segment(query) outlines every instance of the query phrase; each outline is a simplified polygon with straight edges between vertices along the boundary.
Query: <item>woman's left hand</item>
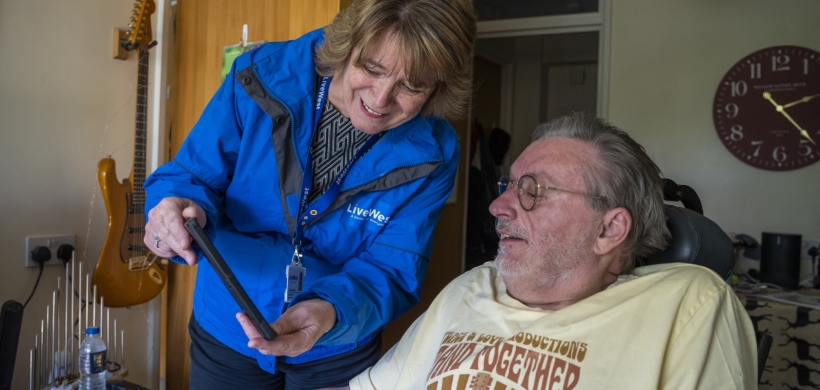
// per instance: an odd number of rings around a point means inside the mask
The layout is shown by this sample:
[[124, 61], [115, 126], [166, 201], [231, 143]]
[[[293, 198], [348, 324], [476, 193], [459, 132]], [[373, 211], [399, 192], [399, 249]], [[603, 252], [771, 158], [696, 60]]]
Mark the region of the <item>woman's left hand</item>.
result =
[[317, 340], [331, 329], [336, 322], [336, 314], [334, 306], [327, 301], [320, 299], [312, 299], [298, 303], [289, 309], [276, 321], [270, 325], [278, 335], [271, 342], [264, 339], [246, 314], [239, 312], [236, 316], [249, 340], [248, 346], [258, 350], [265, 355], [286, 356], [297, 356], [311, 349]]

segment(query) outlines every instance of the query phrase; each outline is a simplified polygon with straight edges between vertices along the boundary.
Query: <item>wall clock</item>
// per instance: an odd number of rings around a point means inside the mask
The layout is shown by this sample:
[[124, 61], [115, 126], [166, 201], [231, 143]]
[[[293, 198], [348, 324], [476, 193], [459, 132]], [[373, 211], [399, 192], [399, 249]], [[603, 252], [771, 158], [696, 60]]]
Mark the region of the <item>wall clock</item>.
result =
[[748, 55], [731, 67], [718, 85], [713, 104], [713, 120], [720, 140], [735, 157], [752, 166], [770, 171], [783, 171], [797, 169], [820, 161], [820, 53], [810, 49], [794, 46], [776, 46], [757, 51]]

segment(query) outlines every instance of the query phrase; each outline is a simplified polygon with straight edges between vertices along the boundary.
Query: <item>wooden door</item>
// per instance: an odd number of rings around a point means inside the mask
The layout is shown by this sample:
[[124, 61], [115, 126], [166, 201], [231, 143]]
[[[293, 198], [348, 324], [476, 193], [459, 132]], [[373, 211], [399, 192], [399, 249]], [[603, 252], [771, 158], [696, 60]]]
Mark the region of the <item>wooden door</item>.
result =
[[[328, 24], [339, 10], [349, 5], [350, 0], [251, 0], [235, 1], [213, 0], [179, 0], [175, 10], [176, 19], [175, 55], [171, 97], [172, 113], [171, 156], [175, 154], [204, 108], [221, 83], [221, 56], [223, 47], [239, 43], [243, 24], [248, 24], [248, 41], [278, 41], [296, 38], [305, 33]], [[434, 297], [447, 283], [463, 271], [462, 260], [464, 209], [464, 175], [466, 159], [463, 152], [459, 171], [456, 202], [446, 206], [436, 233], [434, 250], [420, 304], [388, 327], [384, 340], [386, 347], [394, 344], [420, 312], [427, 308]], [[186, 266], [172, 265], [169, 270], [165, 323], [167, 327], [163, 334], [160, 375], [164, 378], [168, 389], [185, 389], [189, 387], [189, 338], [187, 328], [192, 309], [192, 297], [196, 268]], [[453, 123], [459, 134], [462, 150], [466, 150], [467, 122]]]

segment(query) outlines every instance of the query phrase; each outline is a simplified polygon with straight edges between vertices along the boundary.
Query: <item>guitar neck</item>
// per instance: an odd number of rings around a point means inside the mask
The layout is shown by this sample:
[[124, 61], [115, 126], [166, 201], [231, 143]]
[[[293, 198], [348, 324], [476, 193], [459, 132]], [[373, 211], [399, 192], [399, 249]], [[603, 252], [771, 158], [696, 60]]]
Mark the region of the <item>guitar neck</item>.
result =
[[133, 167], [133, 193], [132, 202], [135, 209], [141, 211], [145, 201], [145, 191], [143, 188], [146, 176], [146, 167], [147, 121], [147, 107], [148, 103], [147, 96], [149, 57], [149, 52], [147, 48], [139, 50], [138, 79], [136, 104], [135, 133], [135, 145]]

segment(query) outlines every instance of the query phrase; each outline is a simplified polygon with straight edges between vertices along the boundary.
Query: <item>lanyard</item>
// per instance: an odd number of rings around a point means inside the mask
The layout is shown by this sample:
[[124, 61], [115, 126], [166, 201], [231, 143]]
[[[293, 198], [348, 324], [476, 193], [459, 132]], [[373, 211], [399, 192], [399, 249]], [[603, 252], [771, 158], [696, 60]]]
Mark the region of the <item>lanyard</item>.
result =
[[[387, 131], [383, 131], [377, 134], [371, 135], [366, 142], [343, 167], [324, 194], [319, 197], [309, 208], [307, 203], [313, 184], [313, 178], [312, 153], [309, 153], [305, 166], [301, 190], [298, 218], [293, 236], [294, 254], [292, 262], [297, 264], [301, 261], [300, 247], [304, 238], [304, 230], [306, 225], [323, 213], [333, 202], [340, 191], [343, 182], [353, 164], [371, 149]], [[331, 77], [322, 77], [316, 99], [313, 132], [317, 131], [322, 112], [328, 93]], [[313, 133], [309, 136], [313, 138]]]

